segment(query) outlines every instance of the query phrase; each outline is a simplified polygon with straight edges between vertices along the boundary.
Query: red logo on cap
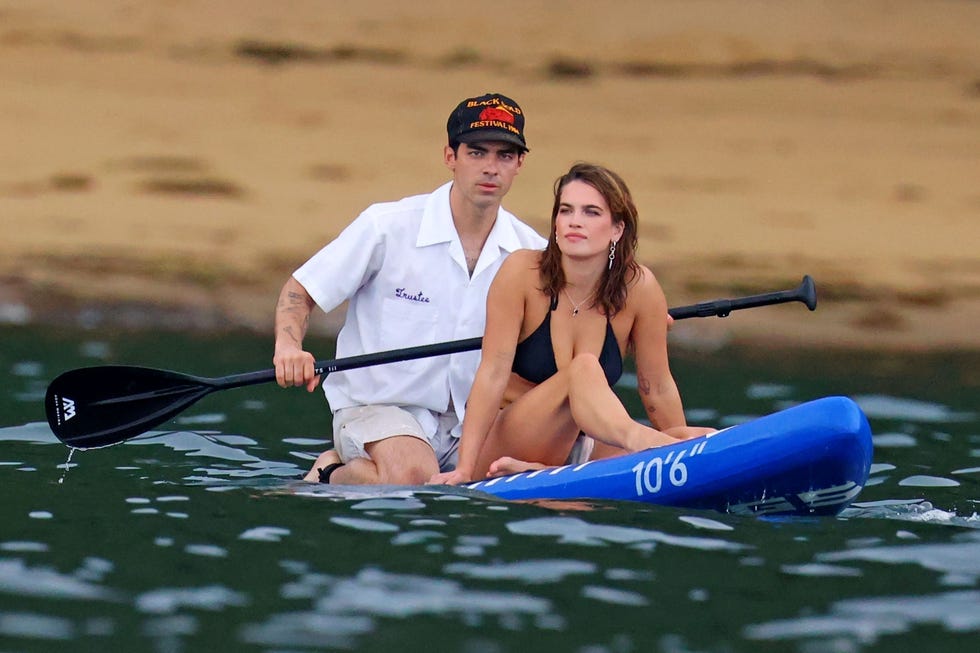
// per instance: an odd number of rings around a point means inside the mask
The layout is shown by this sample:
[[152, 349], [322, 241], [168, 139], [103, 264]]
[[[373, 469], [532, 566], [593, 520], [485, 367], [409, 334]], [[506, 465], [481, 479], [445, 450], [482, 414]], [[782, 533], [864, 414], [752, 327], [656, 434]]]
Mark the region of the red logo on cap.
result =
[[479, 119], [482, 121], [498, 121], [505, 122], [509, 124], [514, 124], [514, 115], [505, 109], [498, 107], [486, 107], [480, 112]]

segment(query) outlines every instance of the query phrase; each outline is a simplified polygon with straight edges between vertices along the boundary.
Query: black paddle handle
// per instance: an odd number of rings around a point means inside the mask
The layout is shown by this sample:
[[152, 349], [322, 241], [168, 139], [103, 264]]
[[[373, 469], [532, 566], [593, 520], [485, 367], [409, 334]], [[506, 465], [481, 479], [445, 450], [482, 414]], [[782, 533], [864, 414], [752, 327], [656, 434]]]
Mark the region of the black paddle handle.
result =
[[[795, 289], [771, 292], [731, 299], [722, 299], [669, 309], [669, 313], [676, 321], [693, 317], [727, 316], [733, 311], [761, 306], [798, 301], [805, 303], [812, 312], [816, 307], [816, 296], [814, 280], [806, 274], [801, 284]], [[385, 351], [335, 359], [320, 360], [314, 363], [315, 374], [319, 375], [382, 364], [451, 354], [480, 349], [483, 343], [480, 336], [466, 339]], [[210, 380], [217, 390], [270, 382], [276, 380], [275, 370], [264, 370]]]
[[816, 309], [817, 301], [814, 281], [809, 275], [805, 275], [800, 285], [795, 289], [771, 292], [731, 299], [722, 299], [675, 308], [668, 311], [671, 316], [676, 320], [694, 317], [705, 317], [712, 316], [725, 317], [735, 310], [752, 308], [760, 306], [799, 301], [804, 303], [812, 311]]

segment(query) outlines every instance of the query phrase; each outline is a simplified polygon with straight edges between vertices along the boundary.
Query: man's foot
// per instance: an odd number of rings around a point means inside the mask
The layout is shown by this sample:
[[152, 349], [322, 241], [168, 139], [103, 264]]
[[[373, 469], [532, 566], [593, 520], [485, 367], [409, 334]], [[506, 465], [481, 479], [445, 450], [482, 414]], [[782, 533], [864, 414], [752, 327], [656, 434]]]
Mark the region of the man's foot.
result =
[[314, 483], [320, 483], [319, 470], [332, 464], [339, 464], [342, 462], [339, 455], [336, 451], [331, 449], [320, 454], [309, 471], [302, 479], [307, 482]]
[[487, 476], [491, 478], [519, 473], [522, 472], [544, 469], [546, 466], [540, 463], [533, 463], [519, 460], [508, 456], [504, 456], [491, 463], [488, 470]]

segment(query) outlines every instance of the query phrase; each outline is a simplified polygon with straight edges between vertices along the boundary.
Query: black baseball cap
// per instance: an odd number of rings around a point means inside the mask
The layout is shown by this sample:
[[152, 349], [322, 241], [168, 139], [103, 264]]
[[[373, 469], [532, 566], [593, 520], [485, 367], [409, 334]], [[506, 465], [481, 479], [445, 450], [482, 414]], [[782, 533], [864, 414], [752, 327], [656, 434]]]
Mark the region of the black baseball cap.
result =
[[450, 145], [483, 141], [502, 141], [516, 145], [524, 151], [528, 151], [524, 133], [524, 114], [519, 105], [508, 97], [495, 93], [489, 93], [484, 95], [463, 100], [450, 114], [447, 124], [447, 130]]

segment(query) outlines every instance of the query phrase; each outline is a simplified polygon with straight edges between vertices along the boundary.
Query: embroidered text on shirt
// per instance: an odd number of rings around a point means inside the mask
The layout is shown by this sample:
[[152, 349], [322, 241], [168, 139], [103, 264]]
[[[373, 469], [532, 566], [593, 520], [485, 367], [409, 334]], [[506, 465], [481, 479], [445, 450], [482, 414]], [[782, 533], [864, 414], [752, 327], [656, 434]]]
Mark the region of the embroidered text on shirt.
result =
[[427, 297], [420, 291], [413, 295], [405, 293], [405, 288], [397, 288], [395, 291], [395, 297], [406, 299], [413, 301], [423, 303], [430, 303], [430, 299]]

